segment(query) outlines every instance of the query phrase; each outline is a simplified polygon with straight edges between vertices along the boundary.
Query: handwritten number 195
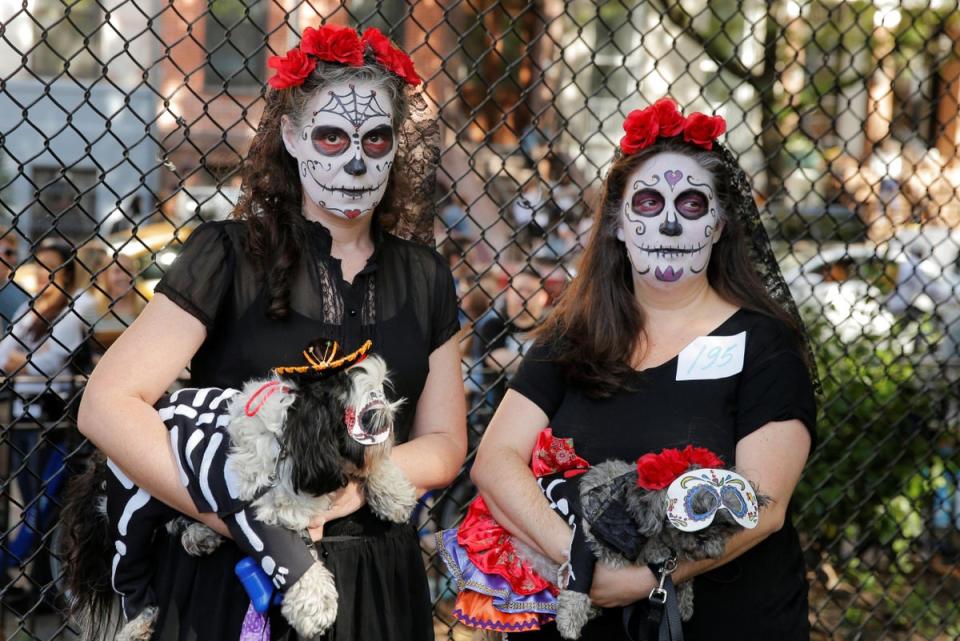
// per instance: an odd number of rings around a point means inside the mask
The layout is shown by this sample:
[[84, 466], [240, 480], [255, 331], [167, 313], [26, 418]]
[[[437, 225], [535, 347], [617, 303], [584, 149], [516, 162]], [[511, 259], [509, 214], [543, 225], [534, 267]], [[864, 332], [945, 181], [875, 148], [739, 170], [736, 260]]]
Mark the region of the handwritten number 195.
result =
[[[700, 349], [697, 355], [691, 362], [687, 372], [688, 375], [696, 369], [703, 371], [715, 367], [719, 368], [727, 365], [733, 357], [733, 351], [738, 345], [731, 345], [723, 350], [719, 345], [710, 349], [701, 363], [701, 359], [708, 348], [705, 346]], [[699, 369], [696, 367], [700, 363]]]

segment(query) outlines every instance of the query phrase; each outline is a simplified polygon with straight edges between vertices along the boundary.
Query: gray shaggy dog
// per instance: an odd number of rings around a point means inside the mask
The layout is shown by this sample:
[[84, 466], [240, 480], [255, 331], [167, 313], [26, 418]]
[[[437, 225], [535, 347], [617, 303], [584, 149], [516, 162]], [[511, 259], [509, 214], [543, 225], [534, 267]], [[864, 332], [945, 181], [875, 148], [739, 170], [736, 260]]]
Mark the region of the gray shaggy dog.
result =
[[[321, 636], [335, 621], [338, 600], [333, 577], [315, 553], [306, 530], [312, 519], [330, 508], [335, 492], [352, 480], [360, 482], [368, 504], [381, 519], [399, 523], [407, 521], [416, 502], [416, 491], [389, 457], [394, 417], [402, 401], [387, 402], [384, 389], [389, 385], [385, 362], [377, 356], [365, 356], [370, 344], [335, 362], [336, 344], [319, 341], [305, 351], [308, 365], [275, 369], [272, 378], [247, 382], [242, 390], [213, 388], [183, 389], [161, 399], [156, 406], [168, 430], [182, 481], [200, 512], [216, 513], [227, 525], [236, 544], [256, 562], [283, 596], [281, 612], [303, 639]], [[158, 601], [152, 589], [151, 539], [159, 526], [181, 535], [182, 545], [192, 555], [210, 554], [221, 542], [220, 536], [204, 525], [184, 518], [139, 487], [111, 461], [97, 453], [85, 472], [72, 481], [64, 511], [67, 586], [86, 640], [149, 641], [156, 623]]]
[[[560, 568], [518, 540], [511, 539], [518, 553], [545, 577], [564, 575], [565, 584], [558, 598], [557, 628], [564, 639], [578, 639], [584, 625], [600, 611], [590, 603], [589, 594], [595, 564], [599, 561], [614, 567], [633, 565], [661, 564], [674, 556], [680, 561], [693, 561], [721, 557], [730, 536], [744, 528], [725, 510], [718, 510], [709, 526], [695, 532], [682, 531], [673, 525], [668, 517], [669, 502], [667, 489], [653, 491], [637, 487], [637, 466], [623, 461], [611, 460], [593, 466], [584, 474], [567, 480], [561, 473], [537, 479], [553, 509], [573, 526], [569, 563]], [[691, 581], [676, 586], [679, 611], [683, 620], [689, 620], [693, 613], [693, 589]], [[694, 496], [692, 505], [699, 514], [710, 510], [706, 495]], [[754, 491], [759, 507], [767, 506], [769, 498]], [[687, 471], [701, 469], [696, 464]]]

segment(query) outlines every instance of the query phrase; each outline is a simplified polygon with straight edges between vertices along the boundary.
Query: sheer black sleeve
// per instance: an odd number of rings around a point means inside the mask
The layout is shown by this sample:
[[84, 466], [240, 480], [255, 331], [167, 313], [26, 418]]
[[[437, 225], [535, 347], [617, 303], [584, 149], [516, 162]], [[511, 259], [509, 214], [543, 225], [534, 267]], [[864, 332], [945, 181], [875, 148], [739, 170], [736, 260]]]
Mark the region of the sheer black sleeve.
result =
[[179, 306], [202, 322], [208, 329], [213, 326], [219, 309], [231, 287], [234, 261], [232, 244], [224, 226], [229, 222], [206, 222], [194, 230], [183, 245], [180, 253], [158, 284], [155, 291], [163, 294]]
[[761, 336], [759, 345], [748, 346], [738, 397], [736, 428], [736, 437], [738, 441], [770, 422], [798, 419], [809, 429], [814, 447], [816, 443], [816, 405], [813, 386], [808, 369], [799, 350], [790, 340], [784, 331], [771, 336]]
[[430, 335], [430, 348], [431, 352], [442, 345], [460, 330], [458, 300], [452, 272], [440, 255], [436, 254], [435, 257], [438, 262], [434, 280], [434, 290], [432, 296], [432, 313]]
[[522, 395], [534, 403], [551, 419], [563, 401], [566, 393], [566, 383], [561, 369], [553, 360], [551, 350], [548, 346], [536, 343], [525, 355], [517, 372], [509, 383], [509, 387]]

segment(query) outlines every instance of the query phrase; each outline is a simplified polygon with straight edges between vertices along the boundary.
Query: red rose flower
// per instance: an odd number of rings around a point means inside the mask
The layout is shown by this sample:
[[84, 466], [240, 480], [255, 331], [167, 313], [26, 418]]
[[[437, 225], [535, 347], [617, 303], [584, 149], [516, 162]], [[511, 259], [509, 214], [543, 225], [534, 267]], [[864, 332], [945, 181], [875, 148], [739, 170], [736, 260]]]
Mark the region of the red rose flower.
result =
[[306, 54], [314, 56], [320, 60], [360, 67], [363, 63], [363, 46], [355, 29], [333, 24], [325, 24], [318, 28], [308, 27], [304, 30], [300, 45], [301, 50]]
[[366, 29], [362, 37], [362, 43], [369, 46], [378, 62], [384, 67], [392, 72], [411, 85], [418, 85], [422, 80], [416, 71], [412, 61], [408, 55], [399, 49], [376, 27]]
[[718, 456], [708, 449], [687, 445], [681, 453], [686, 459], [689, 465], [697, 465], [702, 468], [724, 468], [724, 463]]
[[661, 490], [669, 486], [677, 477], [688, 469], [689, 464], [685, 456], [678, 449], [668, 448], [663, 450], [658, 454], [648, 453], [640, 457], [636, 463], [638, 477], [637, 482], [638, 487], [649, 490]]
[[626, 134], [620, 141], [620, 147], [624, 154], [631, 155], [653, 144], [659, 134], [659, 122], [657, 110], [652, 106], [645, 109], [631, 111], [623, 123], [623, 128]]
[[683, 135], [685, 141], [709, 150], [713, 149], [713, 144], [714, 140], [726, 131], [726, 124], [724, 119], [719, 116], [707, 116], [701, 113], [694, 113], [686, 119], [683, 130]]
[[662, 98], [652, 106], [657, 111], [659, 126], [659, 135], [665, 137], [672, 137], [678, 135], [683, 131], [685, 119], [679, 111], [675, 102], [669, 98]]
[[305, 79], [312, 73], [316, 66], [316, 60], [306, 55], [298, 48], [289, 50], [285, 57], [271, 56], [268, 60], [268, 67], [276, 69], [277, 73], [269, 80], [270, 86], [276, 89], [282, 89], [302, 85]]

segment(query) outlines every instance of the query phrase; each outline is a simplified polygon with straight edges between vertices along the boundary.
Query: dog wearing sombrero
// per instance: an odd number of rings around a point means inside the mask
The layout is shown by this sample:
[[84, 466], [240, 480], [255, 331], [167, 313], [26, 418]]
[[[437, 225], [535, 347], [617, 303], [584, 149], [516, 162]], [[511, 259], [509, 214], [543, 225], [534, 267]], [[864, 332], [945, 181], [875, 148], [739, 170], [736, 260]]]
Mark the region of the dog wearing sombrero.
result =
[[[281, 612], [302, 638], [319, 636], [335, 622], [337, 597], [333, 576], [314, 552], [307, 531], [310, 521], [330, 508], [335, 493], [353, 479], [361, 484], [367, 503], [379, 518], [398, 523], [407, 521], [416, 502], [416, 490], [390, 458], [394, 417], [403, 400], [388, 402], [384, 389], [389, 385], [385, 361], [370, 353], [370, 341], [351, 353], [340, 356], [338, 343], [320, 339], [304, 350], [305, 364], [273, 368], [269, 379], [248, 381], [242, 389], [186, 388], [163, 397], [155, 406], [167, 428], [181, 479], [201, 513], [217, 513], [242, 551], [253, 557], [283, 596]], [[72, 482], [63, 516], [66, 534], [67, 586], [87, 640], [148, 641], [154, 628], [158, 602], [151, 586], [153, 535], [159, 526], [180, 534], [182, 545], [191, 555], [209, 554], [222, 539], [205, 525], [186, 519], [139, 487], [110, 460], [97, 453], [86, 471]], [[114, 616], [114, 595], [119, 595], [123, 621]]]

